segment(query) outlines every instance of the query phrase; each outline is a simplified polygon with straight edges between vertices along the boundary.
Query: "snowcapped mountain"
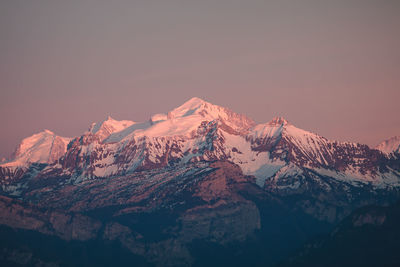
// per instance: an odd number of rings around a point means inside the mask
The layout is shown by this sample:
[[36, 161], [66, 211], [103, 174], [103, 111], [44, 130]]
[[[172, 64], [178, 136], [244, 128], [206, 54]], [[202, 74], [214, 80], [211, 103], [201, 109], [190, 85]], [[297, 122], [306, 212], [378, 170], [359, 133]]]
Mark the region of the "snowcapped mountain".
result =
[[[67, 146], [71, 139], [69, 138], [59, 136], [48, 130], [43, 131], [33, 135], [22, 140], [22, 141], [17, 147], [10, 160], [0, 164], [0, 184], [9, 184], [19, 180], [28, 172], [32, 165], [43, 164], [50, 164], [55, 162], [63, 156], [64, 156], [67, 150]], [[14, 188], [13, 184], [10, 188]], [[32, 168], [36, 170], [36, 167]]]
[[52, 163], [57, 160], [64, 155], [67, 149], [67, 146], [71, 139], [69, 138], [58, 136], [49, 130], [45, 130], [41, 132], [33, 135], [22, 140], [23, 141], [19, 144], [10, 161], [1, 165], [4, 166], [14, 167], [23, 166], [27, 166], [32, 163], [43, 163], [48, 164]]
[[[117, 121], [110, 117], [99, 123], [93, 123], [88, 132], [71, 140], [66, 138], [57, 137], [49, 131], [25, 139], [18, 150], [16, 159], [12, 164], [18, 165], [33, 162], [49, 164], [39, 175], [68, 175], [74, 177], [79, 181], [90, 178], [123, 175], [134, 171], [158, 168], [191, 162], [223, 160], [228, 160], [240, 166], [245, 174], [255, 176], [257, 184], [263, 188], [265, 182], [279, 184], [288, 173], [293, 177], [301, 175], [308, 170], [312, 170], [319, 175], [350, 183], [371, 184], [378, 187], [400, 186], [399, 171], [392, 168], [385, 154], [361, 144], [331, 141], [323, 137], [296, 127], [283, 118], [277, 117], [266, 123], [256, 125], [253, 120], [224, 108], [207, 102], [198, 98], [193, 98], [168, 113], [153, 115], [147, 122], [137, 123], [130, 121]], [[297, 181], [289, 184], [285, 187], [295, 189], [302, 185]], [[390, 141], [390, 146], [396, 143], [397, 139]], [[68, 149], [64, 149], [69, 141]], [[388, 149], [389, 143], [384, 148]]]
[[97, 123], [93, 123], [89, 129], [89, 132], [99, 137], [100, 141], [102, 141], [108, 137], [112, 134], [116, 132], [119, 132], [136, 123], [128, 120], [124, 120], [120, 121], [114, 119], [110, 116], [108, 116], [107, 119], [101, 122]]
[[103, 138], [99, 137], [95, 127], [83, 135], [72, 140], [66, 155], [60, 159], [60, 165], [49, 167], [46, 171], [67, 172], [76, 174], [81, 177], [100, 177], [124, 174], [136, 170], [160, 167], [178, 163], [185, 163], [192, 161], [225, 159], [226, 155], [222, 132], [234, 136], [245, 135], [255, 123], [245, 116], [233, 112], [228, 109], [214, 105], [197, 98], [193, 98], [167, 114], [155, 114], [149, 121], [141, 123], [133, 123], [120, 131], [116, 131]]
[[392, 153], [395, 153], [400, 154], [400, 136], [395, 136], [385, 141], [384, 141], [377, 146], [376, 145], [376, 149], [377, 149], [388, 155]]
[[[299, 128], [279, 116], [266, 123], [258, 124], [245, 116], [197, 98], [193, 98], [166, 114], [156, 114], [144, 122], [120, 121], [110, 118], [91, 125], [88, 131], [74, 138], [61, 138], [48, 130], [24, 139], [18, 148], [12, 161], [0, 165], [0, 224], [56, 236], [66, 240], [113, 240], [136, 255], [140, 255], [156, 265], [191, 266], [194, 259], [209, 259], [196, 254], [213, 242], [211, 247], [223, 245], [221, 252], [225, 251], [225, 245], [232, 241], [234, 247], [250, 238], [252, 246], [245, 242], [238, 255], [247, 250], [248, 261], [258, 248], [260, 257], [270, 251], [269, 262], [273, 258], [272, 254], [287, 253], [289, 243], [295, 246], [325, 227], [338, 222], [356, 208], [369, 204], [390, 204], [400, 196], [400, 158], [390, 151], [396, 151], [396, 138], [375, 149], [362, 144], [332, 141], [316, 134]], [[195, 254], [190, 249], [206, 242]], [[278, 233], [275, 229], [285, 229]], [[253, 265], [246, 262], [242, 266]], [[210, 255], [219, 254], [212, 251]]]

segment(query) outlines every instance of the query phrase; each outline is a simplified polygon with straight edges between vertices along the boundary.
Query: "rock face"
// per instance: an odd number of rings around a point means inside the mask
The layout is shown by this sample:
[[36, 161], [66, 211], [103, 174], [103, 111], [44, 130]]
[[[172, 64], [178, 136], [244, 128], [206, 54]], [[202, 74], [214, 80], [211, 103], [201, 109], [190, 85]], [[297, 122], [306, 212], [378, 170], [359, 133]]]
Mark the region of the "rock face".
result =
[[157, 265], [165, 266], [165, 263], [187, 265], [193, 263], [194, 259], [189, 250], [191, 243], [196, 240], [207, 240], [222, 245], [245, 240], [261, 228], [260, 214], [257, 205], [253, 202], [241, 196], [242, 186], [254, 187], [250, 177], [243, 176], [239, 167], [227, 162], [216, 162], [210, 164], [202, 163], [190, 164], [173, 173], [167, 168], [161, 172], [147, 171], [118, 178], [97, 179], [83, 182], [79, 185], [60, 186], [56, 184], [48, 183], [30, 184], [35, 190], [26, 193], [23, 199], [31, 204], [4, 197], [0, 197], [0, 224], [16, 228], [36, 231], [47, 235], [56, 236], [64, 240], [90, 241], [99, 239], [115, 241], [135, 254], [140, 255]]
[[0, 197], [0, 223], [6, 225], [17, 228], [37, 231], [46, 234], [55, 235], [67, 240], [79, 240], [84, 241], [95, 238], [101, 226], [101, 223], [86, 216], [79, 214], [70, 214], [58, 211], [55, 211], [39, 209], [37, 207], [24, 204], [5, 197]]
[[400, 232], [398, 228], [400, 221], [400, 203], [398, 202], [390, 206], [385, 207], [377, 206], [369, 206], [356, 210], [327, 235], [308, 243], [301, 249], [289, 260], [282, 263], [282, 266], [383, 266], [397, 266], [400, 261], [400, 257], [397, 252], [400, 247], [399, 240]]
[[[217, 250], [222, 256], [229, 251], [238, 255], [249, 255], [258, 251], [257, 260], [251, 264], [271, 263], [309, 237], [338, 222], [357, 208], [369, 204], [386, 204], [394, 202], [399, 197], [400, 181], [400, 158], [396, 151], [388, 153], [383, 148], [373, 149], [361, 144], [331, 141], [321, 136], [298, 128], [283, 118], [277, 117], [267, 123], [257, 125], [249, 118], [195, 97], [167, 114], [156, 114], [147, 122], [119, 121], [109, 118], [91, 126], [87, 132], [75, 138], [61, 138], [47, 131], [23, 140], [11, 161], [0, 165], [1, 194], [7, 196], [0, 201], [1, 224], [15, 228], [35, 231], [65, 240], [78, 240], [82, 242], [115, 242], [132, 253], [143, 257], [153, 265], [208, 265], [207, 259]], [[381, 221], [361, 216], [358, 223], [378, 223]], [[232, 265], [241, 259], [232, 257]], [[264, 248], [272, 253], [261, 252]]]

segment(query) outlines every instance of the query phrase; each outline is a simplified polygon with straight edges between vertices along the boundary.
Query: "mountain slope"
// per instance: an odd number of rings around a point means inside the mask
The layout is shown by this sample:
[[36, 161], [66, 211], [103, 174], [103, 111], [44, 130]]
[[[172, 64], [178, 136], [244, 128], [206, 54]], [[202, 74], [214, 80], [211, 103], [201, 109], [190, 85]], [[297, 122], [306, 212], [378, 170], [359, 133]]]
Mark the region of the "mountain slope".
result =
[[388, 154], [395, 153], [400, 154], [400, 136], [395, 136], [391, 138], [387, 140], [386, 140], [379, 144], [376, 148], [386, 154]]
[[[63, 177], [48, 177], [44, 179], [34, 179], [30, 181], [29, 190], [23, 197], [24, 202], [0, 196], [0, 224], [22, 230], [28, 230], [69, 241], [96, 242], [104, 245], [111, 241], [158, 266], [187, 266], [198, 264], [217, 267], [219, 262], [243, 265], [247, 263], [261, 264], [274, 262], [310, 237], [328, 227], [301, 212], [293, 213], [278, 199], [267, 194], [255, 184], [252, 177], [243, 175], [239, 167], [229, 162], [218, 161], [211, 163], [204, 162], [192, 163], [179, 167], [136, 172], [126, 176], [87, 180], [76, 185], [72, 184], [60, 185]], [[253, 253], [259, 257], [252, 258]], [[264, 248], [270, 251], [265, 254]]]
[[101, 122], [97, 123], [93, 123], [89, 129], [89, 132], [98, 136], [101, 141], [102, 141], [108, 137], [112, 134], [116, 132], [119, 132], [125, 129], [134, 124], [135, 124], [135, 122], [127, 120], [118, 121], [108, 116], [107, 119]]
[[364, 207], [355, 211], [342, 222], [329, 234], [305, 245], [303, 249], [298, 252], [296, 256], [281, 266], [399, 266], [400, 262], [400, 258], [398, 251], [400, 248], [400, 231], [398, 227], [400, 220], [400, 203], [399, 202], [388, 207], [372, 206]]
[[14, 153], [12, 159], [8, 162], [1, 165], [4, 166], [27, 166], [32, 163], [43, 163], [47, 164], [52, 163], [57, 160], [64, 155], [67, 149], [67, 146], [71, 138], [61, 137], [48, 130], [41, 131], [43, 132], [35, 134], [30, 137], [23, 139], [19, 145]]
[[[65, 153], [54, 153], [53, 159], [58, 157], [57, 161], [52, 163], [44, 161], [41, 157], [29, 157], [29, 160], [48, 164], [18, 172], [0, 167], [1, 182], [3, 191], [13, 195], [21, 195], [31, 179], [45, 179], [49, 177], [63, 177], [63, 181], [77, 183], [90, 179], [105, 177], [122, 176], [146, 170], [162, 169], [166, 167], [177, 168], [186, 164], [198, 162], [229, 161], [239, 166], [245, 175], [255, 176], [255, 183], [264, 190], [286, 198], [299, 197], [302, 201], [293, 202], [294, 209], [302, 209], [322, 220], [338, 221], [354, 208], [364, 204], [378, 192], [384, 195], [380, 200], [384, 202], [392, 199], [389, 195], [396, 195], [400, 184], [400, 159], [391, 157], [380, 151], [361, 144], [331, 141], [319, 135], [298, 128], [281, 117], [274, 118], [270, 122], [256, 125], [252, 120], [244, 116], [197, 98], [193, 98], [166, 114], [155, 114], [149, 121], [138, 123], [131, 121], [117, 121], [111, 118], [93, 125], [88, 131], [70, 141]], [[330, 197], [321, 200], [319, 196], [321, 192]], [[38, 149], [47, 153], [49, 149]], [[44, 140], [53, 140], [47, 137]]]
[[[0, 164], [0, 185], [2, 185], [2, 189], [11, 193], [15, 192], [16, 187], [20, 187], [21, 183], [15, 185], [15, 182], [20, 182], [20, 179], [26, 174], [33, 176], [42, 170], [44, 166], [58, 161], [63, 156], [64, 156], [67, 150], [67, 146], [71, 139], [69, 138], [58, 136], [49, 130], [45, 130], [22, 140], [13, 154], [10, 160]], [[3, 187], [8, 184], [7, 188]]]
[[[53, 149], [52, 142], [58, 138], [48, 132], [26, 139], [31, 141], [22, 146], [12, 166], [0, 165], [0, 193], [6, 198], [0, 206], [0, 224], [65, 239], [69, 238], [104, 243], [110, 240], [152, 263], [160, 266], [219, 265], [229, 263], [243, 266], [271, 264], [279, 260], [309, 238], [328, 229], [357, 208], [370, 204], [386, 205], [394, 202], [400, 197], [400, 159], [394, 154], [388, 154], [361, 144], [331, 141], [317, 134], [300, 129], [281, 117], [274, 118], [269, 122], [257, 125], [247, 117], [194, 97], [182, 105], [165, 114], [155, 114], [146, 122], [118, 121], [111, 118], [93, 125], [83, 134], [70, 140], [64, 150]], [[78, 214], [79, 220], [75, 226], [72, 214]]]
[[74, 139], [65, 156], [61, 160], [63, 166], [55, 166], [53, 171], [58, 172], [68, 170], [70, 174], [84, 177], [101, 177], [128, 173], [138, 169], [144, 169], [160, 167], [193, 161], [210, 160], [223, 160], [227, 159], [239, 165], [246, 174], [256, 175], [259, 186], [264, 186], [264, 181], [274, 175], [284, 166], [290, 164], [303, 168], [310, 168], [337, 179], [353, 182], [372, 183], [378, 186], [397, 185], [399, 176], [397, 171], [387, 168], [387, 157], [377, 150], [371, 149], [367, 146], [353, 143], [341, 143], [329, 140], [316, 134], [299, 129], [282, 118], [276, 118], [265, 124], [254, 125], [254, 122], [242, 115], [237, 114], [227, 109], [216, 106], [197, 98], [193, 98], [179, 107], [173, 110], [166, 115], [156, 114], [150, 121], [142, 123], [135, 123], [119, 131], [115, 131], [105, 138], [100, 138], [93, 130], [79, 137]]

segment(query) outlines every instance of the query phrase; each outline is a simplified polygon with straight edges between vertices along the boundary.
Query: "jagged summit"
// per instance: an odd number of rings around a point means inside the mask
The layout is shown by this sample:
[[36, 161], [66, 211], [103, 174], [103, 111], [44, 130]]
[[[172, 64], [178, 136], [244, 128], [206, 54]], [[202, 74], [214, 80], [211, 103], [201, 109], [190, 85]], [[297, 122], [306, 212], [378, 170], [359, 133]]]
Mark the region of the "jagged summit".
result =
[[93, 123], [89, 129], [89, 132], [95, 134], [100, 137], [101, 141], [105, 139], [115, 132], [119, 132], [129, 127], [134, 124], [135, 124], [135, 122], [127, 120], [123, 120], [119, 121], [114, 119], [110, 116], [108, 116], [107, 119], [101, 122], [97, 123]]
[[49, 135], [54, 135], [54, 132], [51, 131], [47, 129], [45, 129], [40, 133], [51, 134]]
[[162, 113], [154, 114], [149, 121], [134, 124], [119, 132], [116, 132], [110, 135], [111, 136], [104, 141], [112, 143], [119, 142], [123, 140], [130, 140], [133, 138], [143, 138], [141, 137], [152, 138], [181, 136], [191, 136], [205, 122], [217, 122], [217, 124], [236, 133], [243, 133], [255, 125], [254, 121], [244, 115], [239, 114], [232, 111], [227, 108], [212, 104], [197, 97], [194, 97], [184, 103], [166, 114]]
[[178, 108], [183, 107], [194, 107], [204, 104], [212, 104], [198, 97], [192, 97], [192, 98], [188, 100]]
[[213, 105], [197, 97], [193, 97], [187, 101], [183, 104], [176, 108], [175, 108], [167, 114], [163, 113], [158, 113], [151, 116], [150, 121], [153, 122], [166, 121], [164, 120], [172, 119], [189, 116], [197, 113], [195, 112], [206, 107], [206, 103], [207, 105], [211, 106]]
[[134, 123], [133, 121], [127, 120], [120, 120], [122, 121], [116, 120], [109, 115], [106, 119], [100, 122], [96, 123], [92, 123], [92, 124], [89, 128], [89, 132], [93, 133], [97, 133], [98, 132], [103, 128], [107, 127], [110, 128], [114, 128], [114, 130], [119, 131], [123, 129], [124, 128], [128, 127]]
[[189, 116], [195, 114], [204, 116], [209, 115], [213, 115], [218, 118], [218, 112], [223, 112], [224, 108], [212, 104], [201, 99], [197, 97], [193, 97], [180, 106], [174, 109], [168, 113], [168, 118], [173, 118]]
[[284, 117], [278, 116], [276, 117], [275, 117], [270, 121], [266, 124], [273, 126], [277, 126], [286, 125], [290, 124]]
[[115, 120], [109, 115], [108, 115], [106, 120], [108, 121], [111, 120]]
[[290, 123], [283, 117], [278, 116], [273, 118], [268, 122], [266, 123], [259, 124], [253, 127], [249, 136], [252, 140], [259, 138], [276, 138], [281, 136], [283, 132], [290, 135], [296, 135], [306, 133], [309, 133], [305, 131], [298, 128], [294, 126]]
[[216, 121], [232, 129], [233, 131], [242, 132], [250, 128], [255, 125], [254, 121], [244, 115], [236, 113], [227, 108], [212, 104], [197, 97], [193, 97], [180, 106], [165, 114], [156, 114], [151, 117], [151, 122], [161, 122], [150, 129], [155, 131], [151, 131], [151, 137], [155, 133], [166, 135], [171, 135], [165, 131], [165, 129], [172, 130], [171, 134], [177, 133], [181, 134], [185, 132], [188, 134], [199, 126], [203, 121]]
[[396, 153], [400, 153], [400, 136], [395, 136], [382, 142], [378, 145], [377, 144], [376, 148], [386, 154]]

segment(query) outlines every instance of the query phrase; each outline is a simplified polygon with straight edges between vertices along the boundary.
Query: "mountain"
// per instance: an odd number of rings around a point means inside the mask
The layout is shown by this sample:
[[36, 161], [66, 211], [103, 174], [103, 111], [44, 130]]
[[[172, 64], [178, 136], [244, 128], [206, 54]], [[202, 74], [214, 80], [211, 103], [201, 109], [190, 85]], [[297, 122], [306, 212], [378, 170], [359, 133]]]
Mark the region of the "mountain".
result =
[[400, 201], [390, 206], [366, 206], [355, 211], [347, 217], [327, 235], [321, 237], [311, 242], [309, 242], [301, 249], [289, 260], [283, 263], [282, 266], [399, 266], [400, 262], [400, 257], [398, 253], [400, 246], [400, 231], [398, 227], [400, 220]]
[[[227, 160], [238, 165], [245, 175], [253, 175], [258, 186], [283, 197], [292, 198], [296, 196], [303, 197], [303, 192], [308, 192], [306, 199], [296, 201], [296, 208], [307, 210], [316, 217], [336, 221], [340, 219], [353, 209], [352, 204], [349, 211], [345, 206], [350, 202], [357, 206], [361, 205], [368, 196], [357, 197], [362, 192], [373, 195], [380, 190], [385, 194], [389, 191], [397, 191], [400, 185], [399, 160], [391, 158], [388, 154], [361, 144], [331, 141], [319, 135], [298, 128], [281, 117], [274, 118], [270, 122], [256, 125], [253, 121], [245, 116], [197, 98], [193, 98], [168, 113], [154, 115], [147, 121], [140, 123], [129, 121], [117, 121], [110, 117], [99, 123], [95, 123], [81, 136], [70, 139], [62, 139], [47, 131], [26, 139], [22, 143], [31, 145], [17, 153], [16, 159], [12, 164], [25, 166], [28, 161], [48, 164], [42, 169], [32, 169], [37, 179], [53, 176], [63, 176], [77, 183], [87, 179], [125, 175], [135, 172], [182, 165], [192, 162]], [[4, 191], [17, 195], [23, 194], [20, 188], [26, 188], [26, 181], [3, 186]], [[17, 173], [8, 181], [14, 181], [22, 178], [28, 169], [9, 171], [2, 167], [2, 177], [10, 177]], [[52, 139], [62, 140], [64, 145], [49, 157]], [[319, 198], [321, 191], [328, 195], [330, 205], [321, 205]], [[70, 140], [67, 150], [61, 149]], [[320, 207], [318, 212], [314, 206]]]
[[[221, 107], [213, 105], [198, 98], [194, 98], [166, 114], [155, 114], [148, 122], [136, 123], [129, 121], [117, 121], [111, 118], [91, 126], [88, 132], [72, 140], [69, 148], [60, 160], [62, 166], [54, 166], [70, 171], [71, 175], [76, 174], [86, 177], [100, 177], [123, 174], [139, 169], [159, 167], [192, 161], [228, 159], [239, 165], [246, 174], [256, 175], [260, 186], [264, 186], [264, 180], [273, 176], [283, 167], [290, 165], [310, 168], [324, 174], [328, 173], [338, 179], [383, 185], [391, 185], [398, 178], [395, 172], [384, 169], [380, 161], [385, 161], [385, 156], [365, 145], [330, 141], [323, 137], [300, 129], [289, 123], [283, 118], [275, 118], [268, 123], [256, 125], [251, 119]], [[43, 162], [32, 157], [33, 162]], [[41, 147], [37, 149], [42, 153]]]
[[[326, 228], [324, 224], [305, 215], [293, 213], [278, 199], [266, 193], [254, 183], [253, 177], [243, 175], [239, 167], [229, 162], [218, 161], [211, 163], [203, 162], [191, 163], [179, 167], [137, 172], [124, 176], [87, 180], [76, 185], [68, 184], [61, 185], [64, 177], [49, 177], [30, 181], [31, 192], [24, 196], [22, 200], [0, 197], [0, 224], [11, 228], [38, 233], [64, 241], [78, 242], [85, 247], [92, 245], [103, 247], [111, 242], [157, 266], [182, 266], [195, 265], [220, 266], [219, 262], [245, 265], [245, 263], [275, 262], [289, 249], [293, 249], [305, 241], [307, 236]], [[6, 245], [6, 257], [27, 247], [23, 238], [21, 242], [14, 241], [16, 247], [11, 249]], [[47, 240], [39, 234], [37, 242], [31, 241], [31, 249], [42, 246], [41, 240]], [[0, 244], [8, 243], [8, 235], [0, 236]], [[264, 256], [251, 258], [254, 252]], [[282, 233], [277, 235], [277, 229], [283, 226]], [[271, 252], [265, 255], [264, 248]]]
[[108, 116], [107, 119], [101, 122], [97, 123], [93, 123], [89, 129], [89, 132], [94, 135], [98, 137], [101, 142], [112, 134], [116, 132], [119, 132], [125, 129], [134, 124], [136, 123], [128, 120], [124, 120], [120, 121], [114, 119], [110, 116]]
[[[154, 169], [185, 164], [192, 162], [227, 160], [237, 164], [245, 174], [255, 176], [257, 185], [266, 190], [285, 197], [302, 196], [306, 190], [310, 197], [296, 203], [297, 207], [306, 210], [320, 219], [324, 218], [333, 222], [343, 217], [350, 211], [344, 207], [351, 201], [356, 207], [362, 204], [366, 196], [361, 199], [353, 196], [361, 195], [360, 190], [372, 195], [378, 190], [395, 191], [399, 188], [400, 174], [398, 170], [398, 160], [392, 159], [385, 153], [361, 144], [331, 141], [319, 135], [298, 128], [283, 118], [277, 117], [266, 123], [256, 125], [251, 119], [225, 108], [214, 105], [198, 98], [192, 98], [181, 106], [165, 114], [156, 114], [148, 121], [140, 123], [129, 121], [117, 121], [111, 118], [91, 126], [88, 132], [71, 140], [66, 151], [57, 162], [50, 164], [38, 173], [36, 177], [57, 176], [67, 176], [77, 183], [86, 179], [124, 175], [137, 171]], [[329, 197], [331, 206], [320, 205], [319, 195], [322, 189]], [[319, 211], [309, 207], [310, 200], [315, 204], [311, 206], [320, 206]], [[3, 190], [11, 192], [10, 187]], [[21, 183], [17, 188], [24, 188]], [[20, 194], [14, 190], [14, 194]]]
[[400, 136], [395, 136], [391, 138], [387, 140], [386, 140], [379, 144], [376, 148], [377, 149], [388, 155], [393, 153], [394, 154], [400, 154]]
[[11, 157], [11, 159], [0, 164], [0, 184], [8, 184], [19, 179], [34, 165], [45, 165], [53, 163], [59, 160], [63, 156], [64, 156], [67, 150], [67, 146], [71, 139], [69, 138], [59, 136], [48, 130], [43, 131], [33, 135], [22, 140]]
[[[57, 138], [48, 133], [43, 142], [31, 141], [25, 161], [15, 157], [14, 161], [0, 165], [0, 193], [28, 211], [13, 213], [9, 204], [0, 206], [0, 223], [6, 226], [38, 232], [65, 240], [65, 231], [74, 227], [69, 213], [79, 214], [102, 225], [93, 235], [90, 240], [104, 244], [107, 226], [118, 223], [118, 228], [112, 230], [113, 240], [132, 253], [156, 265], [223, 265], [229, 259], [242, 266], [274, 263], [315, 235], [330, 229], [357, 208], [370, 204], [388, 205], [398, 200], [400, 185], [400, 157], [362, 144], [332, 141], [317, 134], [299, 128], [280, 116], [259, 125], [245, 116], [195, 97], [166, 114], [155, 114], [146, 122], [120, 121], [109, 118], [101, 122], [92, 124], [82, 135], [64, 140], [64, 150], [54, 153], [51, 145], [42, 146]], [[21, 222], [30, 220], [28, 214], [44, 213], [37, 229]], [[60, 212], [65, 215], [50, 216], [51, 212]], [[86, 236], [77, 232], [76, 237]], [[31, 140], [43, 140], [33, 136]]]
[[67, 144], [70, 142], [71, 138], [61, 137], [48, 130], [41, 131], [43, 132], [35, 134], [30, 137], [23, 139], [21, 143], [19, 144], [10, 161], [2, 165], [5, 166], [26, 166], [32, 163], [40, 163], [49, 164], [54, 162], [64, 155], [67, 149]]

